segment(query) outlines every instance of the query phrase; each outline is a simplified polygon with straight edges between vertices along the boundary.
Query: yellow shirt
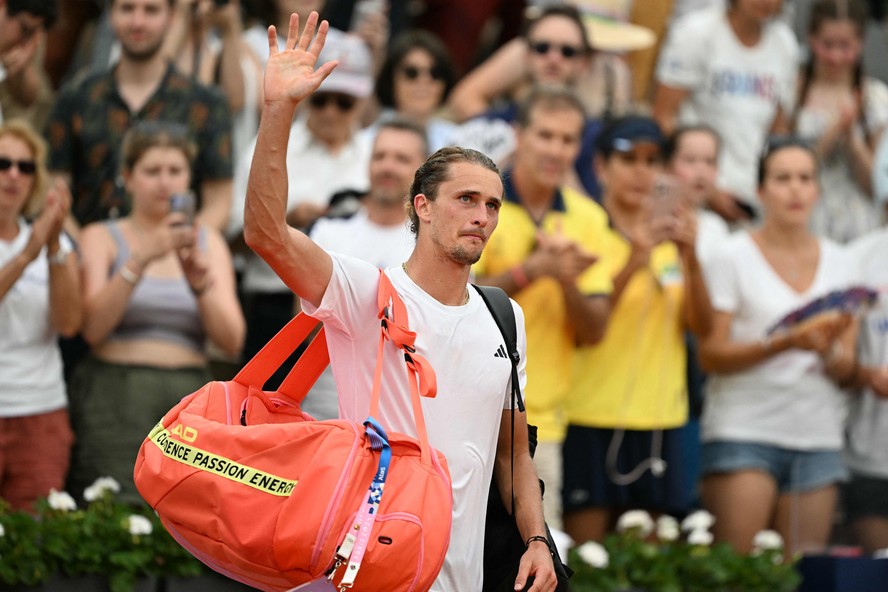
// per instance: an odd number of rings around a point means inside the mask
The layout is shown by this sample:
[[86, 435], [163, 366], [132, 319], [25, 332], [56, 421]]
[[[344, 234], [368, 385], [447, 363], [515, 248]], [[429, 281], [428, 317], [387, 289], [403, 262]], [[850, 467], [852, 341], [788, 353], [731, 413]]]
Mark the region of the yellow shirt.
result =
[[[562, 441], [566, 426], [562, 408], [563, 399], [570, 384], [572, 356], [575, 345], [574, 332], [566, 311], [561, 288], [555, 279], [541, 277], [512, 297], [524, 310], [527, 339], [527, 383], [525, 393], [528, 422], [539, 427], [538, 437], [542, 441]], [[500, 211], [498, 225], [473, 271], [478, 276], [497, 276], [522, 263], [533, 250], [538, 229], [523, 206], [517, 203], [507, 181], [507, 198]], [[539, 230], [548, 233], [559, 233], [578, 242], [585, 250], [603, 256], [607, 230], [607, 216], [603, 209], [589, 198], [568, 188], [562, 188], [540, 225]], [[581, 293], [589, 295], [609, 295], [613, 288], [609, 268], [600, 260], [585, 271], [577, 283]]]
[[[619, 427], [643, 430], [680, 427], [687, 419], [686, 355], [683, 312], [684, 284], [681, 265], [677, 249], [673, 243], [662, 243], [653, 249], [648, 267], [635, 272], [611, 313], [605, 338], [594, 346], [577, 348], [575, 356], [572, 383], [565, 401], [565, 411], [570, 424], [590, 427], [613, 428]], [[627, 262], [630, 252], [629, 242], [615, 230], [611, 229], [609, 254], [612, 274], [614, 278]]]

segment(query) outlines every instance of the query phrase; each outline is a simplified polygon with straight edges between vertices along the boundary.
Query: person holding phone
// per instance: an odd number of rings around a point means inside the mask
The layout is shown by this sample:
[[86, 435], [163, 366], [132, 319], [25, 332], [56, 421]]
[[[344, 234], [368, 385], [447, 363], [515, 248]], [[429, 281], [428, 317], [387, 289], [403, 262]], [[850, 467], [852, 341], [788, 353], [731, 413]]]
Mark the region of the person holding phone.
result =
[[[132, 462], [142, 441], [155, 421], [178, 401], [210, 380], [205, 346], [208, 339], [230, 356], [238, 355], [246, 328], [236, 294], [231, 256], [219, 232], [193, 221], [193, 206], [187, 202], [194, 149], [184, 130], [169, 124], [143, 121], [127, 133], [122, 149], [123, 176], [132, 202], [132, 213], [125, 218], [88, 225], [82, 233], [84, 320], [82, 335], [92, 349], [91, 356], [77, 368], [71, 386], [72, 421], [78, 440], [74, 449], [70, 482], [76, 492], [99, 476], [112, 476], [122, 484], [122, 500], [135, 502], [140, 499], [132, 481]], [[171, 212], [171, 203], [185, 207], [185, 211]]]
[[602, 540], [619, 511], [635, 508], [678, 515], [690, 509], [682, 429], [688, 419], [685, 330], [703, 338], [711, 328], [712, 312], [695, 249], [696, 223], [694, 212], [678, 192], [678, 185], [661, 179], [663, 135], [658, 125], [648, 117], [628, 116], [607, 123], [598, 139], [595, 166], [604, 188], [603, 205], [610, 221], [602, 264], [608, 265], [614, 286], [609, 299], [611, 311], [606, 334], [598, 344], [579, 348], [575, 353], [572, 383], [564, 405], [568, 426], [563, 448], [564, 482], [562, 494], [565, 530], [578, 544], [590, 540]]

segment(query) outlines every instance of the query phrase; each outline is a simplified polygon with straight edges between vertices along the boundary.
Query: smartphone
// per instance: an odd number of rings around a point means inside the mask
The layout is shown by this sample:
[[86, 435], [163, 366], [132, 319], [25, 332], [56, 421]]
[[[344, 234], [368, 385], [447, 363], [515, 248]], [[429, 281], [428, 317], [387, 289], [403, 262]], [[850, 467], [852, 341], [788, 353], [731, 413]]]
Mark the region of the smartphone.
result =
[[657, 176], [654, 185], [652, 198], [651, 217], [654, 219], [677, 216], [681, 202], [682, 197], [681, 186], [677, 178], [670, 175], [661, 174]]
[[169, 197], [170, 205], [170, 213], [178, 212], [184, 214], [186, 219], [185, 225], [193, 225], [196, 211], [196, 199], [193, 192], [188, 191], [186, 192], [175, 193]]

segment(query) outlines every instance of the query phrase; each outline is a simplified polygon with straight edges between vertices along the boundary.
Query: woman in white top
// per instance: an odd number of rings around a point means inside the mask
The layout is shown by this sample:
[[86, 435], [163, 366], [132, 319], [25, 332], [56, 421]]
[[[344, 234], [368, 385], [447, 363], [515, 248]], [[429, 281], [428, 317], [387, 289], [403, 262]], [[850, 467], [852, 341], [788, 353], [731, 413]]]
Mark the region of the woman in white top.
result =
[[28, 508], [39, 497], [47, 495], [51, 488], [62, 489], [68, 467], [72, 436], [68, 416], [66, 391], [57, 339], [59, 335], [70, 337], [77, 333], [82, 317], [76, 257], [71, 244], [61, 230], [70, 208], [70, 197], [63, 184], [56, 184], [47, 194], [46, 144], [25, 122], [12, 120], [0, 127], [0, 434], [0, 497], [18, 509]]
[[718, 190], [709, 205], [729, 221], [744, 220], [759, 208], [755, 186], [756, 162], [769, 132], [784, 133], [788, 130], [788, 115], [796, 79], [798, 45], [792, 30], [777, 18], [783, 0], [730, 0], [726, 9], [718, 7], [693, 12], [675, 23], [661, 52], [657, 70], [653, 114], [666, 133], [670, 133], [680, 124], [706, 123], [716, 130], [723, 142], [719, 162]]
[[794, 139], [771, 144], [760, 162], [758, 195], [765, 215], [760, 229], [735, 233], [715, 255], [703, 263], [715, 313], [714, 329], [700, 347], [700, 363], [709, 373], [702, 422], [702, 497], [705, 505], [716, 516], [715, 539], [728, 542], [741, 551], [750, 551], [755, 533], [768, 527], [778, 530], [787, 542], [786, 554], [824, 546], [828, 540], [836, 498], [836, 483], [846, 476], [841, 457], [846, 401], [840, 385], [853, 374], [855, 325], [847, 315], [823, 316], [775, 333], [768, 332], [782, 317], [816, 298], [849, 286], [854, 280], [854, 270], [842, 248], [808, 231], [809, 218], [818, 198], [817, 163], [813, 151]]
[[888, 86], [876, 79], [862, 76], [862, 55], [868, 16], [867, 5], [861, 0], [820, 0], [812, 6], [808, 32], [811, 55], [800, 77], [798, 109], [793, 120], [796, 134], [813, 141], [822, 164], [820, 173], [823, 195], [812, 217], [812, 228], [814, 232], [841, 243], [846, 243], [882, 225], [885, 219], [884, 210], [873, 198], [871, 183], [875, 148], [881, 131], [888, 123]]
[[856, 391], [850, 407], [845, 456], [851, 476], [843, 492], [844, 507], [859, 544], [869, 553], [888, 547], [888, 229], [884, 228], [860, 238], [849, 246], [849, 252], [859, 267], [859, 278], [861, 283], [879, 291], [879, 302], [870, 309], [861, 321], [858, 345], [859, 363], [854, 374], [853, 385]]

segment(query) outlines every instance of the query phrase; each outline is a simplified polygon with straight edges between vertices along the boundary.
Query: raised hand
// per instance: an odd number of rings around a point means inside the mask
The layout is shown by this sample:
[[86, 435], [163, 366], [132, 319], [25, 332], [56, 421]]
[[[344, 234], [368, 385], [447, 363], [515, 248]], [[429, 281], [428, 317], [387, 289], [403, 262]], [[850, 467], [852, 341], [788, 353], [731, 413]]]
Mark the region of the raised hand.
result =
[[199, 296], [212, 286], [212, 281], [209, 275], [209, 267], [206, 255], [198, 246], [198, 226], [193, 226], [192, 231], [191, 241], [190, 245], [177, 249], [176, 253], [184, 274], [191, 290], [197, 296]]
[[178, 211], [167, 216], [164, 224], [151, 229], [143, 229], [136, 227], [136, 243], [132, 250], [136, 262], [142, 270], [151, 263], [164, 257], [174, 251], [192, 246], [194, 242], [194, 233], [191, 226], [184, 224], [184, 215]]
[[597, 262], [599, 257], [594, 254], [586, 252], [579, 244], [562, 234], [560, 227], [556, 227], [556, 232], [549, 234], [538, 231], [536, 248], [526, 261], [525, 266], [528, 277], [532, 279], [547, 276], [565, 284], [574, 283], [581, 274], [589, 267]]
[[278, 51], [277, 34], [274, 25], [268, 28], [269, 58], [266, 67], [264, 82], [264, 94], [266, 104], [276, 102], [298, 103], [314, 92], [325, 78], [330, 74], [337, 64], [335, 60], [327, 63], [315, 69], [318, 56], [324, 45], [329, 26], [326, 20], [317, 25], [318, 13], [313, 11], [309, 16], [301, 35], [299, 35], [299, 17], [295, 13], [290, 16], [288, 37], [283, 51]]
[[71, 199], [67, 187], [63, 181], [57, 179], [48, 192], [43, 209], [32, 225], [29, 240], [24, 249], [24, 253], [31, 262], [38, 256], [44, 246], [50, 246], [52, 251], [58, 248], [59, 236], [66, 217], [70, 209]]
[[793, 347], [823, 354], [827, 353], [834, 342], [846, 328], [851, 324], [852, 318], [850, 314], [837, 312], [828, 312], [816, 316], [801, 323], [792, 329], [790, 333], [790, 341]]
[[55, 217], [50, 231], [49, 242], [58, 241], [66, 219], [70, 212], [72, 200], [70, 191], [66, 183], [60, 179], [56, 179], [47, 194], [47, 204], [52, 203], [55, 213]]
[[677, 216], [674, 227], [672, 229], [670, 238], [676, 245], [682, 255], [692, 252], [695, 248], [697, 233], [697, 221], [696, 212], [689, 206], [685, 204], [681, 204], [678, 209]]

